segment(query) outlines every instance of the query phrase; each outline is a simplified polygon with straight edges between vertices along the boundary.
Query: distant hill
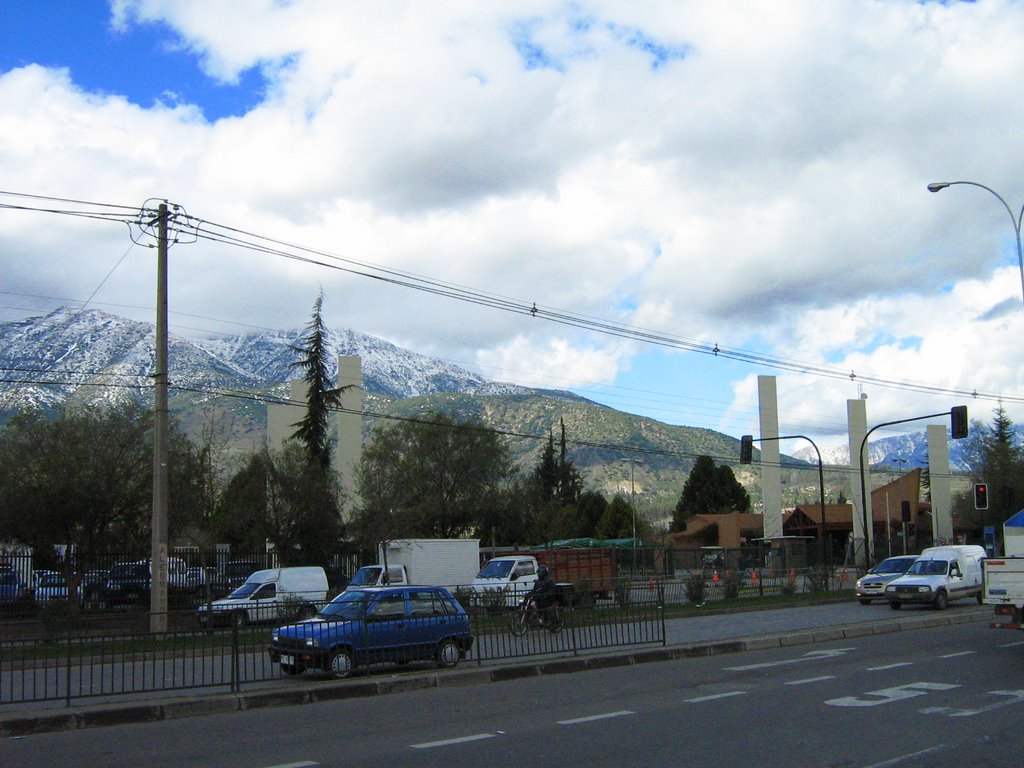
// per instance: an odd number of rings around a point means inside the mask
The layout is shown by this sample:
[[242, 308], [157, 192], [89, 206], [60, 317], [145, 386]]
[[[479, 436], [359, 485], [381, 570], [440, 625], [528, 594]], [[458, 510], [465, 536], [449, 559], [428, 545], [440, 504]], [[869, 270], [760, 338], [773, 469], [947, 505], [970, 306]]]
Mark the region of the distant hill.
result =
[[[559, 421], [564, 420], [573, 461], [589, 486], [609, 494], [630, 492], [630, 454], [613, 446], [647, 450], [633, 469], [633, 489], [642, 508], [663, 510], [673, 508], [695, 457], [705, 453], [722, 462], [739, 456], [738, 440], [713, 430], [669, 425], [605, 407], [567, 391], [537, 389], [488, 380], [459, 366], [405, 350], [378, 338], [350, 330], [330, 330], [331, 376], [339, 355], [357, 355], [361, 358], [368, 413], [392, 416], [426, 416], [440, 410], [460, 418], [475, 417], [497, 430], [523, 436], [508, 439], [516, 461], [524, 467], [534, 464], [549, 434], [559, 435]], [[104, 403], [129, 397], [150, 398], [154, 335], [153, 325], [131, 321], [101, 311], [60, 309], [43, 316], [0, 324], [0, 365], [9, 381], [0, 385], [0, 421], [22, 409], [38, 408], [54, 414], [64, 403]], [[170, 403], [173, 415], [187, 431], [197, 436], [205, 423], [227, 425], [230, 446], [241, 451], [260, 445], [265, 437], [266, 406], [259, 396], [286, 397], [288, 380], [296, 376], [290, 366], [304, 330], [286, 332], [266, 332], [200, 341], [171, 336], [169, 344]], [[749, 468], [736, 468], [738, 478], [756, 486], [755, 475]], [[367, 432], [379, 421], [370, 415], [363, 422]]]

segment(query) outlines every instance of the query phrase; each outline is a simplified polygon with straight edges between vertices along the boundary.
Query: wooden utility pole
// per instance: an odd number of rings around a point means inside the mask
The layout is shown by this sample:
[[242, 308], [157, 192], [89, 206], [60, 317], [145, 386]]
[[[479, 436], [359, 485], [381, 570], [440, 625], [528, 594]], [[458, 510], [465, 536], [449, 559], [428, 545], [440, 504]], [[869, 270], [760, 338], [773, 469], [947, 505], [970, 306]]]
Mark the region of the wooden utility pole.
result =
[[155, 337], [155, 362], [154, 381], [155, 385], [151, 566], [150, 613], [150, 631], [154, 633], [167, 631], [168, 534], [167, 529], [168, 495], [167, 483], [168, 427], [168, 307], [167, 273], [168, 241], [168, 210], [166, 202], [160, 204], [158, 211], [157, 311]]

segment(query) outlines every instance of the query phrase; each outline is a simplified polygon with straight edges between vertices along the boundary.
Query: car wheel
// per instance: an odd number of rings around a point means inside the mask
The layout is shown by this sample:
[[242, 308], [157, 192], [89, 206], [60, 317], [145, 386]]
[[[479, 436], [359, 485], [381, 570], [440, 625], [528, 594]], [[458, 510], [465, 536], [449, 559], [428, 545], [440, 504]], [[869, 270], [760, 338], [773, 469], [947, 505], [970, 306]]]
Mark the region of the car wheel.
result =
[[460, 651], [458, 645], [453, 639], [449, 638], [442, 641], [439, 645], [436, 654], [436, 662], [439, 668], [452, 668], [456, 666], [460, 659]]
[[901, 603], [898, 601], [890, 601], [889, 603], [890, 607], [894, 610], [899, 610], [901, 607]]
[[859, 603], [862, 605], [868, 605], [872, 602], [871, 601], [870, 599], [859, 599]]
[[351, 674], [355, 667], [351, 652], [347, 649], [342, 649], [335, 652], [330, 659], [330, 671], [333, 676], [339, 679], [345, 678]]
[[282, 665], [281, 668], [284, 673], [291, 676], [296, 676], [300, 674], [304, 671], [304, 667], [297, 665]]
[[232, 614], [232, 623], [235, 627], [240, 628], [245, 627], [248, 623], [248, 617], [246, 611], [237, 611]]
[[948, 608], [949, 602], [948, 594], [941, 589], [936, 596], [934, 603], [935, 610], [944, 610]]

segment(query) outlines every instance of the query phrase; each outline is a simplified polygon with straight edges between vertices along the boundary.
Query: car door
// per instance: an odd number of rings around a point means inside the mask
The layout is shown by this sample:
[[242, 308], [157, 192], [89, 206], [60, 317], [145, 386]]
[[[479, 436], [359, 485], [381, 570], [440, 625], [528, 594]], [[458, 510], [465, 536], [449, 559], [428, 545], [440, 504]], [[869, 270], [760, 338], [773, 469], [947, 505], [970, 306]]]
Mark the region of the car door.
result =
[[248, 612], [250, 621], [257, 623], [277, 620], [279, 613], [279, 602], [277, 598], [277, 583], [262, 584], [250, 597], [251, 607]]
[[383, 592], [368, 609], [365, 624], [365, 642], [362, 655], [369, 663], [385, 661], [407, 661], [407, 614], [406, 597], [404, 591]]
[[433, 659], [439, 640], [452, 634], [451, 622], [452, 618], [451, 608], [437, 589], [417, 589], [409, 591], [409, 604], [410, 616], [408, 628], [409, 642], [409, 651], [417, 659]]

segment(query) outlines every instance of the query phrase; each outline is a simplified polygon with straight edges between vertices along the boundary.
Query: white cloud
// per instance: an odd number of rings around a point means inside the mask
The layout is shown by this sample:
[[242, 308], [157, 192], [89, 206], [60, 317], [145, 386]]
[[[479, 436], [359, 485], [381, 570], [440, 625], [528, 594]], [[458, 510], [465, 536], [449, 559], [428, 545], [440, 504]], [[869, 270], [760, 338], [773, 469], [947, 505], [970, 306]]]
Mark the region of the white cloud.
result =
[[[522, 2], [382, 3], [117, 0], [112, 21], [124, 36], [141, 24], [167, 24], [170, 43], [193, 53], [210, 79], [230, 84], [254, 66], [263, 72], [269, 90], [249, 113], [208, 123], [196, 106], [137, 106], [118, 96], [84, 92], [65, 71], [30, 66], [0, 74], [0, 172], [15, 191], [133, 204], [165, 196], [197, 216], [352, 258], [504, 296], [685, 337], [894, 380], [1003, 394], [1015, 419], [1022, 388], [1020, 279], [1007, 212], [985, 191], [960, 186], [929, 196], [927, 182], [974, 178], [1018, 201], [1024, 146], [1013, 139], [1024, 115], [1018, 95], [1024, 54], [1024, 8], [1007, 0], [947, 4], [837, 2], [743, 3]], [[274, 257], [198, 243], [173, 249], [172, 310], [272, 327], [298, 327], [322, 284], [328, 320], [449, 358], [477, 362], [495, 379], [516, 379], [525, 359], [535, 383], [561, 387], [566, 379], [627, 382], [634, 348], [519, 315], [500, 313]], [[99, 225], [4, 212], [0, 219], [5, 284], [18, 293], [85, 298], [129, 246], [123, 232]], [[857, 381], [779, 372], [781, 409], [797, 430], [841, 431]], [[152, 268], [141, 250], [115, 271], [96, 301], [151, 305]], [[869, 412], [881, 421], [911, 410], [948, 408], [948, 397], [869, 386]], [[731, 413], [749, 420], [750, 380], [721, 383], [737, 397]]]

